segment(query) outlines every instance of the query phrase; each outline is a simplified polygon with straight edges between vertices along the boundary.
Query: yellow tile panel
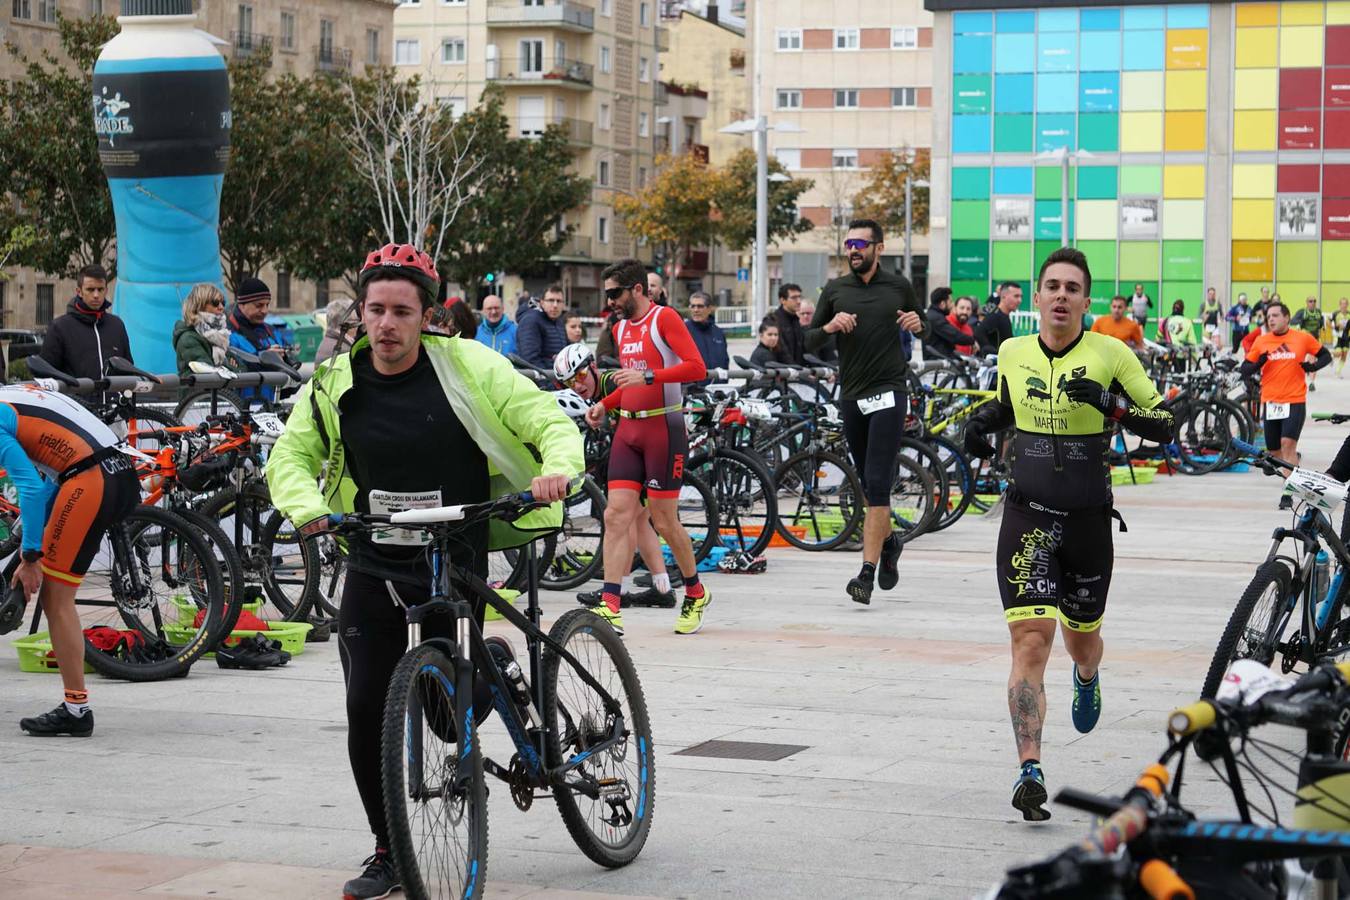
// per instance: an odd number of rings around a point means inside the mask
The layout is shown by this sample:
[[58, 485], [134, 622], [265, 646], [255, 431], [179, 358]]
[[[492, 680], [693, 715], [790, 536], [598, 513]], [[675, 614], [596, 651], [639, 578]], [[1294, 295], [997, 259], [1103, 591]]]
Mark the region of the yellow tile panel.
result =
[[[1163, 148], [1163, 115], [1162, 111], [1152, 112], [1123, 112], [1120, 117], [1121, 138], [1120, 146], [1121, 152], [1160, 152]], [[1272, 127], [1272, 145], [1274, 131]]]
[[1268, 199], [1274, 197], [1276, 192], [1276, 166], [1272, 164], [1234, 164], [1233, 169], [1233, 178], [1232, 197], [1239, 198]]
[[1263, 28], [1240, 28], [1236, 30], [1235, 49], [1235, 62], [1237, 68], [1269, 68], [1279, 65], [1279, 29], [1273, 27]]
[[1280, 4], [1281, 20], [1281, 26], [1302, 25], [1323, 25], [1324, 3], [1320, 0], [1313, 2], [1291, 2], [1287, 1]]
[[1326, 24], [1330, 25], [1341, 24], [1350, 24], [1350, 0], [1329, 0], [1326, 9]]
[[1166, 32], [1166, 69], [1177, 69], [1202, 70], [1207, 69], [1208, 43], [1208, 31], [1204, 29], [1171, 29]]
[[1079, 200], [1076, 207], [1076, 234], [1080, 240], [1117, 240], [1118, 220], [1117, 200]]
[[1233, 199], [1232, 204], [1232, 239], [1237, 240], [1254, 240], [1269, 241], [1274, 239], [1274, 200], [1242, 199]]
[[1163, 197], [1175, 199], [1203, 199], [1205, 191], [1205, 166], [1198, 164], [1193, 165], [1165, 165], [1163, 175]]
[[1181, 152], [1204, 151], [1206, 144], [1206, 114], [1201, 111], [1167, 111], [1165, 115], [1164, 136], [1164, 149], [1169, 152]]
[[1281, 28], [1279, 32], [1280, 66], [1284, 68], [1320, 68], [1323, 64], [1324, 27], [1320, 26], [1295, 26]]
[[1234, 105], [1236, 109], [1273, 109], [1278, 107], [1279, 70], [1275, 68], [1265, 69], [1239, 69], [1235, 70], [1234, 95]]
[[1238, 27], [1262, 26], [1275, 26], [1279, 24], [1279, 9], [1280, 3], [1241, 3], [1235, 4], [1235, 11], [1236, 23]]
[[[1164, 108], [1164, 73], [1160, 71], [1142, 71], [1138, 72], [1121, 72], [1121, 111], [1145, 111], [1160, 110]], [[1269, 106], [1273, 108], [1277, 105], [1273, 103]]]
[[1165, 90], [1165, 110], [1203, 110], [1207, 108], [1208, 71], [1171, 70], [1166, 73]]
[[1239, 110], [1234, 113], [1234, 151], [1270, 151], [1276, 149], [1277, 137], [1277, 119], [1276, 110]]

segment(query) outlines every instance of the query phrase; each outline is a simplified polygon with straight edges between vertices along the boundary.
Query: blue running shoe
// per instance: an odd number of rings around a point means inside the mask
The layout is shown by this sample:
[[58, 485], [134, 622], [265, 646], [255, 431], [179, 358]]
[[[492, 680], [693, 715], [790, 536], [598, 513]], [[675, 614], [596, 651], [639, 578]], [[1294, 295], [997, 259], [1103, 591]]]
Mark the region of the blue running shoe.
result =
[[1012, 799], [1012, 806], [1023, 814], [1024, 820], [1037, 822], [1051, 819], [1051, 812], [1045, 808], [1048, 796], [1043, 773], [1039, 764], [1035, 762], [1027, 762], [1022, 765]]
[[1101, 709], [1100, 672], [1096, 673], [1090, 682], [1084, 683], [1079, 679], [1076, 664], [1073, 670], [1074, 697], [1072, 707], [1072, 718], [1075, 728], [1081, 733], [1087, 733], [1093, 730], [1099, 720]]

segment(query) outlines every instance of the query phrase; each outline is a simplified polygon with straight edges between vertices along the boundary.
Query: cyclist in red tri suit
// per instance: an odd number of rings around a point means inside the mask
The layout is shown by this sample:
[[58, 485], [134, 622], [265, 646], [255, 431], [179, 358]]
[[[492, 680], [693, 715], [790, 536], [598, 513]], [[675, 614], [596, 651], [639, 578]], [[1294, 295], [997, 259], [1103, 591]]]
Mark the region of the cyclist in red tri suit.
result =
[[587, 412], [587, 422], [597, 427], [609, 410], [621, 416], [611, 446], [608, 475], [608, 503], [605, 514], [604, 579], [601, 604], [593, 610], [622, 634], [620, 584], [633, 556], [632, 528], [640, 510], [640, 492], [645, 488], [652, 524], [671, 549], [684, 581], [685, 597], [675, 629], [678, 635], [698, 632], [711, 595], [699, 580], [690, 539], [678, 518], [677, 505], [689, 443], [681, 408], [681, 383], [701, 381], [707, 376], [703, 360], [682, 319], [672, 308], [654, 305], [648, 294], [645, 266], [635, 259], [624, 259], [603, 270], [605, 297], [614, 303], [620, 318], [612, 330], [622, 369], [614, 376], [615, 390]]
[[105, 424], [73, 399], [25, 384], [0, 388], [0, 462], [17, 488], [22, 528], [21, 560], [9, 586], [19, 588], [0, 603], [0, 634], [19, 625], [27, 598], [38, 590], [65, 690], [65, 702], [46, 714], [20, 720], [20, 728], [32, 735], [91, 736], [94, 723], [84, 679], [84, 637], [74, 602], [78, 588], [96, 553], [107, 528], [127, 516], [140, 500], [139, 484], [130, 461], [119, 449], [119, 439]]

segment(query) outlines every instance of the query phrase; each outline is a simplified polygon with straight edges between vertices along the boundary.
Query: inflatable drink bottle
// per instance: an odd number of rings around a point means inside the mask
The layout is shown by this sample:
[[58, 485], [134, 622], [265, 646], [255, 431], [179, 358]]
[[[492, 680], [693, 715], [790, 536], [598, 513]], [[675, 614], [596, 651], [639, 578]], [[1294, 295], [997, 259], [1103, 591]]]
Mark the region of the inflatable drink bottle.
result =
[[125, 320], [137, 365], [155, 372], [176, 372], [176, 361], [171, 339], [174, 322], [181, 317], [181, 302], [196, 282], [222, 283], [218, 228], [220, 194], [228, 156], [231, 118], [226, 67], [213, 38], [197, 29], [191, 0], [123, 0], [119, 34], [104, 46], [93, 72], [93, 112], [102, 165], [109, 182], [116, 222], [118, 260], [114, 311]]

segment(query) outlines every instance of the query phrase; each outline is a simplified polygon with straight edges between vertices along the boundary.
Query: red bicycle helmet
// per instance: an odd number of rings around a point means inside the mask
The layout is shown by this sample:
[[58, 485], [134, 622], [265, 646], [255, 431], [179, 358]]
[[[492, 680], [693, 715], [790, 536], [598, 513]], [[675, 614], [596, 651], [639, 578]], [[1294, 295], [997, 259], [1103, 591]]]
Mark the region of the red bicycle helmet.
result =
[[378, 271], [393, 271], [414, 282], [420, 287], [431, 303], [435, 302], [440, 281], [440, 277], [430, 256], [410, 245], [392, 243], [370, 252], [358, 276], [358, 287], [364, 287], [372, 276]]

